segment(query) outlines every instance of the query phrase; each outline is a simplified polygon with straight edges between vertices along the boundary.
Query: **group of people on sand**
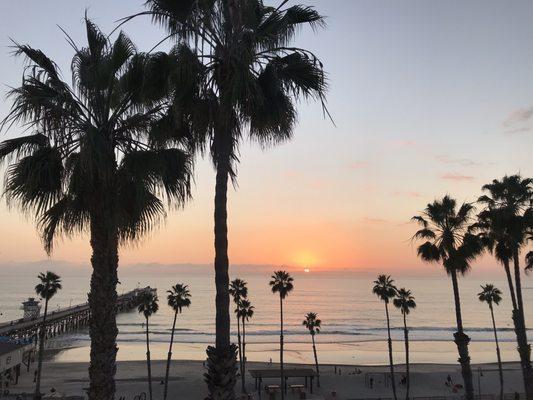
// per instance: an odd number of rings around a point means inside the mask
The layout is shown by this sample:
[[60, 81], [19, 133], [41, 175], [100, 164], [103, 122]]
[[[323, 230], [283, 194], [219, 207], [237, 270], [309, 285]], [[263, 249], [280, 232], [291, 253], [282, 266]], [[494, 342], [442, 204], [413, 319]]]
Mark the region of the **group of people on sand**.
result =
[[448, 375], [445, 382], [445, 386], [449, 387], [451, 388], [453, 393], [457, 393], [458, 391], [463, 389], [463, 385], [458, 383], [459, 384], [454, 384], [452, 379], [450, 375]]

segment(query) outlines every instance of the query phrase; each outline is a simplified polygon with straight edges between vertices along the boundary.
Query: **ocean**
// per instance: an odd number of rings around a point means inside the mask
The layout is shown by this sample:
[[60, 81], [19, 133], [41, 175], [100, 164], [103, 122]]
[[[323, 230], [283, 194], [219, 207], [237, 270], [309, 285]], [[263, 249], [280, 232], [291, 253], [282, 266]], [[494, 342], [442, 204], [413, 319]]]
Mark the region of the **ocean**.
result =
[[[309, 334], [302, 325], [305, 313], [317, 312], [323, 326], [317, 338], [318, 355], [322, 363], [340, 364], [380, 365], [388, 363], [384, 304], [371, 293], [373, 274], [350, 272], [294, 272], [294, 289], [284, 302], [286, 362], [314, 362]], [[150, 321], [153, 359], [165, 359], [173, 315], [166, 303], [166, 291], [175, 283], [189, 284], [193, 304], [178, 317], [173, 355], [175, 359], [205, 359], [205, 347], [214, 342], [214, 277], [210, 267], [153, 267], [121, 269], [119, 293], [141, 286], [156, 287], [161, 304], [159, 311]], [[416, 299], [417, 307], [409, 316], [411, 363], [456, 363], [457, 354], [453, 339], [455, 318], [450, 280], [443, 274], [416, 277], [398, 277], [396, 286], [411, 289]], [[279, 298], [271, 293], [269, 285], [270, 271], [264, 268], [232, 268], [232, 279], [238, 277], [248, 281], [250, 299], [255, 307], [254, 317], [247, 326], [247, 357], [253, 361], [277, 361], [279, 337]], [[467, 333], [471, 338], [471, 357], [473, 363], [495, 362], [496, 357], [489, 310], [487, 305], [479, 302], [476, 295], [486, 280], [472, 276], [460, 280], [464, 324]], [[32, 295], [37, 280], [33, 270], [4, 270], [0, 274], [0, 322], [22, 317], [21, 302]], [[139, 360], [145, 358], [144, 318], [135, 311], [118, 314], [118, 360]], [[496, 317], [503, 361], [518, 361], [506, 284], [502, 277], [489, 280], [503, 291], [504, 298], [500, 306], [496, 307]], [[86, 301], [89, 284], [88, 270], [62, 270], [63, 289], [49, 303], [52, 310]], [[49, 346], [58, 350], [54, 356], [56, 361], [84, 361], [89, 359], [89, 338], [86, 329], [70, 334], [51, 339]], [[395, 362], [404, 362], [403, 327], [400, 312], [390, 306]], [[524, 301], [527, 307], [532, 304], [533, 294], [528, 279], [524, 278]], [[533, 321], [533, 306], [526, 309], [526, 322]], [[232, 334], [236, 343], [236, 326], [233, 314]]]

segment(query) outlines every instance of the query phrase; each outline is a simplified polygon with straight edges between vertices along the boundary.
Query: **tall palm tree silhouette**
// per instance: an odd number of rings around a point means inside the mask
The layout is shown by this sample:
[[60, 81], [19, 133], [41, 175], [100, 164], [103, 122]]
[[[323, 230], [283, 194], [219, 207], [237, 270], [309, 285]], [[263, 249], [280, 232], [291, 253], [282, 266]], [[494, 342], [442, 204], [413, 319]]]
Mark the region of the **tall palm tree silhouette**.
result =
[[163, 399], [167, 400], [168, 388], [169, 372], [172, 355], [172, 350], [177, 318], [178, 314], [181, 314], [183, 308], [188, 308], [191, 304], [191, 296], [188, 285], [180, 284], [175, 284], [168, 292], [167, 299], [168, 305], [174, 310], [174, 316], [168, 353], [166, 367], [164, 392]]
[[138, 307], [138, 312], [143, 314], [145, 318], [146, 322], [145, 324], [146, 328], [146, 346], [147, 350], [146, 354], [147, 360], [148, 386], [149, 384], [149, 396], [150, 400], [153, 400], [152, 381], [151, 366], [149, 332], [149, 318], [159, 310], [158, 299], [156, 295], [151, 292], [147, 293], [143, 294]]
[[247, 363], [246, 354], [246, 322], [250, 320], [253, 317], [255, 308], [248, 299], [241, 299], [238, 309], [237, 318], [241, 319], [242, 327], [242, 377], [243, 387], [245, 391], [246, 361]]
[[241, 310], [241, 304], [242, 300], [247, 298], [248, 292], [247, 284], [244, 280], [237, 278], [230, 282], [229, 291], [230, 295], [231, 295], [236, 306], [235, 311], [237, 318], [238, 345], [239, 365], [241, 377], [241, 387], [243, 394], [245, 391], [245, 379], [243, 365], [243, 353], [241, 333], [241, 327], [240, 318], [239, 314]]
[[284, 353], [284, 339], [283, 316], [283, 301], [294, 288], [293, 284], [294, 280], [288, 272], [281, 270], [275, 272], [271, 277], [269, 284], [273, 293], [278, 293], [280, 300], [280, 366], [281, 396], [282, 400], [285, 398], [286, 385], [285, 385], [283, 357]]
[[379, 298], [384, 302], [385, 307], [387, 327], [388, 339], [389, 367], [390, 365], [391, 380], [393, 395], [395, 400], [398, 399], [397, 398], [394, 369], [393, 355], [392, 350], [392, 343], [390, 325], [390, 319], [388, 307], [389, 302], [395, 297], [397, 290], [391, 277], [386, 275], [379, 275], [375, 281], [372, 291]]
[[491, 313], [491, 318], [492, 322], [495, 341], [497, 357], [499, 371], [500, 387], [500, 399], [503, 400], [504, 384], [503, 371], [500, 351], [494, 313], [493, 305], [499, 305], [502, 299], [502, 292], [492, 284], [486, 284], [481, 286], [482, 291], [478, 293], [478, 298], [481, 302], [485, 302], [488, 306]]
[[320, 381], [319, 366], [316, 347], [315, 338], [316, 334], [320, 333], [321, 325], [322, 321], [318, 318], [317, 313], [311, 312], [306, 314], [305, 318], [301, 324], [307, 328], [311, 336], [312, 340], [312, 344], [315, 362], [316, 371], [317, 377], [317, 386], [320, 387]]
[[166, 217], [164, 198], [182, 206], [190, 196], [190, 177], [193, 159], [179, 148], [185, 140], [176, 134], [173, 148], [153, 144], [155, 135], [163, 135], [168, 129], [163, 122], [169, 97], [169, 81], [173, 81], [172, 72], [163, 70], [165, 65], [172, 65], [173, 55], [139, 53], [130, 39], [121, 32], [113, 42], [86, 18], [87, 45], [80, 47], [68, 39], [75, 52], [71, 62], [72, 80], [64, 80], [57, 65], [41, 51], [26, 45], [15, 45], [17, 54], [28, 59], [21, 85], [11, 90], [12, 107], [2, 127], [21, 124], [33, 134], [4, 141], [0, 145], [0, 161], [11, 163], [6, 170], [6, 197], [28, 211], [33, 210], [47, 253], [51, 252], [58, 236], [65, 235], [70, 237], [86, 232], [90, 235], [92, 273], [88, 298], [90, 310], [89, 332], [91, 339], [89, 375], [89, 396], [91, 400], [112, 400], [115, 390], [117, 324], [116, 319], [119, 245], [138, 240]]
[[[501, 180], [495, 179], [481, 188], [487, 193], [477, 200], [486, 207], [478, 216], [476, 227], [484, 241], [485, 245], [493, 252], [497, 260], [503, 264], [509, 288], [512, 306], [512, 315], [521, 363], [525, 390], [528, 399], [533, 399], [533, 371], [530, 358], [530, 346], [528, 342], [521, 283], [520, 254], [524, 246], [530, 237], [533, 224], [533, 179], [523, 178], [519, 175], [504, 176]], [[514, 274], [511, 273], [510, 262], [513, 261]]]
[[216, 312], [216, 348], [208, 348], [208, 371], [207, 380], [210, 396], [223, 390], [225, 397], [232, 397], [235, 380], [235, 357], [236, 349], [231, 345], [230, 334], [228, 228], [227, 190], [230, 178], [235, 185], [237, 175], [236, 169], [239, 159], [239, 148], [245, 136], [265, 147], [289, 140], [292, 136], [297, 117], [297, 100], [302, 99], [316, 99], [324, 104], [326, 81], [322, 63], [312, 52], [292, 45], [299, 28], [306, 26], [317, 28], [325, 25], [323, 17], [311, 7], [301, 5], [287, 6], [287, 1], [281, 1], [278, 7], [264, 4], [263, 0], [217, 0], [205, 2], [177, 2], [173, 0], [147, 0], [148, 10], [139, 14], [150, 15], [155, 22], [165, 27], [169, 35], [179, 43], [175, 51], [183, 62], [177, 67], [184, 83], [195, 89], [191, 95], [177, 98], [173, 116], [179, 129], [182, 120], [189, 120], [178, 115], [181, 110], [195, 111], [194, 125], [208, 128], [197, 141], [202, 150], [208, 149], [216, 170], [214, 205]]
[[432, 203], [428, 204], [421, 215], [412, 218], [421, 225], [421, 229], [416, 232], [412, 239], [419, 240], [425, 240], [417, 249], [418, 256], [425, 262], [440, 262], [452, 281], [457, 328], [454, 337], [458, 350], [462, 374], [465, 386], [465, 396], [467, 400], [474, 400], [473, 381], [468, 346], [470, 339], [464, 332], [458, 279], [458, 275], [464, 275], [469, 271], [472, 261], [483, 252], [482, 242], [479, 237], [469, 232], [474, 208], [471, 204], [465, 203], [458, 207], [456, 200], [448, 196], [444, 196], [441, 200], [436, 200]]
[[409, 315], [410, 311], [416, 308], [416, 304], [415, 299], [412, 295], [411, 291], [404, 288], [402, 288], [397, 291], [396, 296], [393, 300], [394, 306], [399, 309], [403, 316], [404, 332], [405, 355], [406, 363], [406, 400], [410, 399], [409, 398], [410, 390], [410, 375], [409, 352], [409, 340], [407, 324], [407, 315]]
[[40, 329], [39, 338], [38, 363], [35, 391], [34, 394], [34, 400], [39, 400], [43, 397], [40, 391], [41, 382], [42, 366], [44, 347], [46, 336], [46, 322], [47, 318], [49, 301], [62, 287], [60, 276], [52, 272], [48, 271], [45, 273], [41, 273], [37, 276], [40, 282], [35, 287], [35, 291], [45, 302], [43, 318], [42, 324]]

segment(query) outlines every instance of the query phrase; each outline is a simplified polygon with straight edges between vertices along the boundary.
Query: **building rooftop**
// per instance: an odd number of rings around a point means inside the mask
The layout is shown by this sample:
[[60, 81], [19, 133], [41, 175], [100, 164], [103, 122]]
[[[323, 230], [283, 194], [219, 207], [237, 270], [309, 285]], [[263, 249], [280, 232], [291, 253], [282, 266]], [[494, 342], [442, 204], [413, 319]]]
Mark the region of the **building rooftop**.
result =
[[10, 343], [0, 343], [0, 356], [7, 354], [24, 347], [25, 346], [24, 344]]
[[31, 343], [30, 341], [20, 340], [15, 340], [7, 337], [1, 336], [0, 337], [0, 356], [14, 351], [16, 350], [24, 347]]

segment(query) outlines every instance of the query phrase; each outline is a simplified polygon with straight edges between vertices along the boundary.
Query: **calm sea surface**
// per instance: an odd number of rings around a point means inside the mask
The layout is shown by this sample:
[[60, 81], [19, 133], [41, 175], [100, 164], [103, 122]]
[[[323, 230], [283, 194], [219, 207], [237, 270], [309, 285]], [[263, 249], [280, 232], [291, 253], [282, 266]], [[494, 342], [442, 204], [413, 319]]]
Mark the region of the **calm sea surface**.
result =
[[[285, 315], [287, 359], [294, 362], [312, 362], [312, 354], [309, 335], [302, 325], [304, 314], [310, 311], [317, 312], [323, 323], [323, 329], [317, 338], [320, 360], [325, 363], [348, 364], [387, 364], [386, 329], [383, 303], [371, 294], [372, 276], [354, 273], [295, 273], [295, 288], [285, 301]], [[172, 311], [166, 304], [166, 290], [174, 283], [183, 282], [189, 285], [192, 295], [192, 304], [178, 319], [174, 357], [184, 359], [204, 359], [206, 345], [214, 343], [214, 284], [211, 269], [200, 267], [195, 271], [183, 271], [177, 268], [153, 271], [125, 270], [121, 275], [120, 292], [147, 285], [157, 288], [160, 301], [160, 309], [151, 322], [152, 358], [165, 358], [172, 320]], [[398, 278], [396, 284], [412, 289], [419, 307], [409, 316], [412, 362], [456, 362], [457, 354], [453, 344], [454, 320], [453, 301], [450, 281], [443, 273], [440, 277]], [[247, 327], [248, 359], [256, 361], [278, 360], [279, 320], [279, 299], [271, 293], [268, 284], [270, 274], [266, 272], [246, 272], [245, 268], [234, 269], [234, 275], [245, 279], [249, 286], [249, 295], [256, 308], [254, 317]], [[470, 277], [461, 280], [461, 291], [464, 321], [468, 334], [472, 337], [471, 355], [473, 363], [496, 361], [488, 306], [477, 301], [480, 283], [486, 283], [478, 278]], [[0, 272], [0, 321], [20, 318], [22, 314], [20, 306], [22, 300], [32, 295], [36, 279], [33, 272], [11, 270]], [[118, 339], [119, 351], [118, 358], [122, 360], [143, 359], [145, 350], [144, 343], [143, 318], [135, 311], [118, 315], [119, 334]], [[62, 274], [64, 289], [51, 301], [51, 309], [85, 302], [90, 278], [87, 272], [67, 271]], [[501, 276], [499, 280], [490, 280], [504, 291], [504, 301], [495, 311], [502, 347], [502, 356], [505, 361], [517, 360], [506, 285]], [[55, 356], [58, 361], [82, 361], [88, 359], [88, 335], [85, 330], [74, 334], [61, 336], [51, 341], [50, 346], [64, 349]], [[398, 362], [403, 362], [403, 336], [401, 316], [397, 310], [391, 309], [395, 357]], [[527, 324], [533, 322], [533, 284], [525, 277], [524, 291]], [[236, 340], [236, 327], [234, 323], [232, 330]]]

